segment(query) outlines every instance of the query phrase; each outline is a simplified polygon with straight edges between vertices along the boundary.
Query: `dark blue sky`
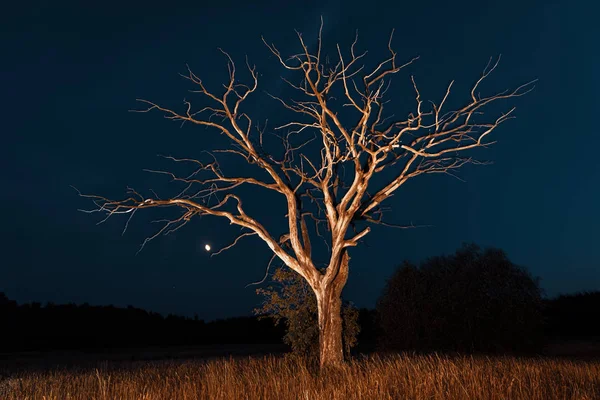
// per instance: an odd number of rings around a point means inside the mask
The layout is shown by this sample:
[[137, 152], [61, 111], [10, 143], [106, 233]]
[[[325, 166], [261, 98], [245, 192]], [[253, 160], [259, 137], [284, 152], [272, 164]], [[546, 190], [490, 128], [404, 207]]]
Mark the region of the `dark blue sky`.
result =
[[[139, 190], [160, 188], [160, 183], [141, 169], [168, 167], [156, 154], [193, 157], [215, 145], [216, 132], [180, 127], [156, 114], [128, 114], [140, 96], [178, 108], [190, 87], [177, 75], [188, 65], [207, 82], [217, 84], [227, 76], [224, 61], [216, 47], [226, 49], [240, 63], [246, 53], [260, 71], [260, 88], [286, 95], [279, 78], [283, 71], [261, 42], [261, 34], [285, 53], [298, 50], [294, 27], [314, 39], [321, 14], [325, 22], [324, 40], [329, 44], [349, 44], [359, 28], [359, 46], [376, 56], [384, 54], [390, 29], [396, 28], [394, 46], [402, 59], [422, 58], [404, 74], [396, 75], [390, 96], [398, 103], [412, 106], [414, 99], [408, 82], [411, 73], [420, 84], [425, 98], [439, 100], [450, 80], [456, 79], [455, 101], [462, 102], [490, 56], [503, 54], [499, 69], [482, 90], [510, 87], [539, 77], [536, 91], [515, 101], [518, 119], [507, 122], [493, 134], [498, 144], [475, 155], [495, 162], [490, 166], [469, 166], [459, 173], [466, 183], [447, 176], [422, 176], [402, 187], [390, 201], [396, 222], [430, 224], [431, 228], [401, 231], [377, 226], [362, 248], [352, 249], [351, 274], [344, 296], [360, 306], [372, 306], [387, 278], [402, 259], [418, 260], [457, 249], [464, 240], [504, 249], [512, 260], [539, 276], [548, 294], [600, 289], [600, 258], [597, 229], [600, 219], [600, 165], [597, 156], [600, 140], [597, 124], [599, 81], [598, 22], [591, 17], [599, 15], [598, 6], [576, 1], [432, 2], [329, 1], [305, 2], [257, 1], [221, 1], [218, 5], [206, 3], [123, 2], [118, 6], [86, 6], [87, 2], [38, 3], [27, 9], [3, 9], [0, 35], [3, 132], [0, 176], [2, 220], [2, 264], [0, 268], [0, 291], [17, 300], [133, 305], [161, 312], [173, 312], [210, 318], [248, 314], [259, 299], [246, 284], [261, 279], [269, 256], [267, 247], [256, 238], [243, 239], [239, 246], [213, 259], [201, 249], [207, 240], [217, 248], [229, 243], [236, 231], [224, 220], [200, 218], [173, 235], [154, 240], [136, 257], [140, 243], [152, 232], [151, 215], [134, 219], [126, 235], [120, 236], [125, 220], [118, 218], [96, 227], [97, 218], [75, 211], [88, 205], [68, 186], [73, 185], [85, 192], [120, 197], [128, 184]], [[259, 93], [250, 107], [261, 119], [280, 112], [279, 105]], [[251, 201], [256, 217], [277, 224], [283, 214], [266, 205]]]

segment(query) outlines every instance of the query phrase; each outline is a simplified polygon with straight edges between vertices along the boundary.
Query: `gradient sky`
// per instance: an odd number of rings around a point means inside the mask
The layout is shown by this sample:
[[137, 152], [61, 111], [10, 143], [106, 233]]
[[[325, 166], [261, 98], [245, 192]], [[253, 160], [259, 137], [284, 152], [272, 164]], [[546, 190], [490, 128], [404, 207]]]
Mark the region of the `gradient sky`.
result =
[[[261, 34], [287, 54], [298, 50], [294, 28], [314, 42], [321, 14], [325, 20], [324, 38], [327, 44], [348, 45], [359, 28], [359, 47], [376, 56], [385, 54], [388, 35], [395, 28], [394, 45], [401, 59], [422, 58], [404, 73], [396, 75], [390, 97], [409, 108], [415, 103], [409, 79], [413, 73], [426, 99], [439, 100], [450, 80], [456, 79], [454, 101], [462, 102], [490, 56], [502, 55], [501, 65], [482, 91], [511, 87], [537, 77], [540, 81], [534, 92], [515, 101], [518, 119], [507, 122], [493, 134], [498, 144], [475, 155], [495, 163], [490, 166], [470, 166], [459, 172], [465, 183], [447, 176], [423, 176], [405, 185], [390, 201], [394, 222], [434, 225], [429, 228], [402, 231], [376, 226], [363, 247], [351, 250], [351, 274], [344, 296], [359, 306], [372, 307], [386, 279], [403, 259], [415, 260], [452, 251], [466, 241], [504, 249], [512, 260], [539, 276], [547, 295], [600, 288], [600, 258], [597, 228], [600, 222], [600, 163], [597, 158], [600, 139], [597, 123], [599, 83], [598, 22], [591, 17], [600, 13], [597, 5], [582, 1], [424, 2], [334, 1], [304, 2], [260, 1], [235, 1], [208, 3], [124, 2], [90, 7], [87, 2], [33, 2], [25, 9], [4, 8], [0, 23], [0, 70], [3, 156], [0, 176], [2, 223], [0, 290], [19, 302], [38, 301], [131, 305], [165, 313], [196, 314], [207, 319], [248, 314], [260, 299], [247, 284], [262, 278], [270, 254], [259, 238], [244, 238], [237, 247], [211, 259], [202, 248], [207, 241], [217, 248], [229, 244], [236, 232], [227, 222], [213, 218], [197, 219], [175, 234], [155, 239], [136, 257], [140, 243], [155, 229], [148, 215], [134, 219], [125, 236], [120, 236], [125, 220], [119, 217], [97, 227], [98, 218], [76, 211], [90, 205], [76, 195], [70, 184], [85, 192], [120, 197], [128, 185], [140, 190], [159, 189], [166, 182], [141, 171], [169, 167], [157, 154], [191, 157], [215, 146], [217, 133], [171, 123], [158, 114], [129, 114], [140, 96], [178, 108], [191, 86], [177, 75], [185, 71], [186, 63], [207, 82], [217, 86], [226, 76], [225, 62], [216, 47], [225, 49], [240, 63], [246, 53], [261, 73], [259, 88], [287, 96], [279, 77], [285, 73], [261, 42]], [[259, 92], [248, 110], [263, 118], [278, 114], [282, 108]], [[258, 219], [280, 225], [283, 215], [260, 200], [248, 203]]]

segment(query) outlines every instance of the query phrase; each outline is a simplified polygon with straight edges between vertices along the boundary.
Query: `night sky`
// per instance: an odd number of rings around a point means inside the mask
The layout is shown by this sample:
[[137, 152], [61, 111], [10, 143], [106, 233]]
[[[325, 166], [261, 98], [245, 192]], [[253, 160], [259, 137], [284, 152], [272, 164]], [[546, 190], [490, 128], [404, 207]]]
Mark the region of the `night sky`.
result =
[[[489, 57], [503, 54], [499, 68], [481, 90], [486, 94], [539, 78], [535, 91], [515, 101], [517, 118], [502, 125], [492, 136], [499, 143], [474, 155], [495, 164], [488, 166], [468, 166], [459, 172], [465, 183], [445, 175], [421, 176], [405, 185], [388, 201], [394, 222], [433, 225], [428, 228], [400, 230], [376, 226], [363, 246], [351, 250], [351, 273], [343, 296], [361, 307], [372, 307], [386, 279], [403, 259], [415, 261], [454, 250], [466, 241], [504, 249], [512, 260], [539, 276], [547, 295], [600, 288], [600, 258], [597, 229], [600, 222], [600, 163], [597, 158], [600, 136], [597, 126], [600, 60], [598, 49], [598, 6], [575, 1], [431, 2], [326, 1], [310, 2], [256, 1], [222, 1], [214, 2], [124, 2], [89, 7], [88, 2], [42, 2], [28, 9], [4, 8], [0, 20], [0, 77], [3, 121], [0, 177], [2, 220], [0, 290], [17, 301], [130, 305], [164, 313], [172, 312], [209, 319], [249, 314], [260, 299], [248, 283], [262, 279], [270, 255], [267, 246], [255, 237], [245, 238], [234, 248], [212, 259], [203, 249], [205, 242], [219, 248], [230, 243], [238, 229], [217, 218], [198, 218], [173, 235], [157, 238], [135, 256], [143, 239], [159, 228], [150, 222], [156, 215], [138, 214], [122, 237], [125, 218], [115, 218], [96, 226], [100, 217], [76, 211], [91, 206], [72, 189], [120, 199], [128, 185], [149, 195], [146, 189], [166, 190], [169, 181], [142, 171], [172, 166], [156, 154], [195, 157], [218, 144], [218, 133], [166, 121], [159, 113], [141, 114], [127, 112], [139, 106], [134, 99], [143, 97], [181, 110], [183, 98], [194, 99], [187, 91], [193, 87], [177, 74], [186, 72], [186, 63], [214, 89], [227, 78], [225, 60], [216, 48], [221, 47], [242, 64], [246, 53], [261, 73], [258, 92], [246, 111], [257, 119], [276, 118], [282, 108], [261, 91], [288, 96], [279, 76], [289, 77], [261, 41], [261, 34], [286, 54], [299, 51], [294, 29], [303, 32], [309, 44], [314, 44], [321, 14], [325, 22], [324, 39], [330, 50], [337, 43], [348, 45], [359, 28], [359, 49], [369, 49], [369, 63], [385, 55], [389, 32], [395, 27], [394, 46], [403, 61], [419, 55], [421, 60], [394, 77], [390, 98], [407, 109], [415, 104], [409, 76], [413, 73], [425, 98], [439, 101], [451, 79], [457, 80], [452, 95], [457, 104], [468, 99], [470, 85], [478, 78]], [[284, 228], [283, 204], [248, 198], [249, 212], [276, 230]]]

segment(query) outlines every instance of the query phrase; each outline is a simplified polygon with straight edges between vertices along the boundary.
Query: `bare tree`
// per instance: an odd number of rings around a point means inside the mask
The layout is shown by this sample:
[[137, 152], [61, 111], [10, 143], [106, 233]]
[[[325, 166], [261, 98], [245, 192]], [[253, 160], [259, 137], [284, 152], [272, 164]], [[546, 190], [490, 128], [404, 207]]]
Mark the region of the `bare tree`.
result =
[[[282, 156], [278, 158], [263, 145], [265, 129], [259, 129], [242, 109], [249, 97], [258, 87], [258, 75], [255, 67], [246, 62], [249, 73], [248, 85], [239, 82], [235, 63], [225, 51], [230, 78], [219, 95], [207, 89], [204, 82], [189, 68], [184, 76], [209, 103], [204, 107], [195, 107], [187, 100], [180, 112], [146, 100], [138, 100], [148, 107], [138, 112], [159, 111], [173, 121], [214, 128], [228, 139], [230, 146], [210, 153], [210, 160], [168, 158], [176, 162], [190, 162], [196, 168], [188, 177], [160, 170], [186, 187], [176, 195], [162, 200], [155, 194], [147, 198], [132, 189], [128, 198], [116, 200], [94, 195], [81, 195], [92, 198], [97, 208], [87, 211], [106, 213], [106, 218], [116, 214], [130, 214], [129, 219], [139, 210], [158, 207], [176, 207], [182, 210], [180, 217], [166, 220], [162, 229], [144, 242], [183, 226], [194, 216], [208, 215], [221, 217], [245, 229], [226, 249], [236, 244], [241, 237], [255, 235], [267, 244], [274, 256], [306, 280], [317, 298], [321, 367], [343, 363], [341, 304], [341, 293], [348, 279], [349, 250], [370, 232], [372, 224], [392, 225], [385, 221], [381, 204], [408, 180], [422, 174], [441, 173], [449, 174], [468, 163], [478, 163], [473, 158], [461, 156], [465, 151], [492, 144], [485, 139], [501, 124], [512, 117], [513, 108], [495, 117], [485, 118], [484, 107], [498, 100], [519, 97], [533, 89], [533, 82], [482, 98], [478, 91], [481, 84], [497, 67], [498, 61], [490, 61], [472, 87], [468, 101], [453, 111], [444, 111], [453, 83], [449, 84], [439, 103], [422, 101], [416, 81], [411, 78], [416, 99], [415, 109], [405, 117], [397, 118], [387, 112], [385, 97], [391, 77], [416, 60], [400, 62], [391, 44], [393, 32], [388, 43], [389, 56], [369, 70], [361, 64], [366, 52], [358, 54], [356, 50], [357, 37], [345, 56], [338, 44], [334, 63], [322, 53], [322, 23], [315, 49], [310, 50], [299, 32], [300, 53], [285, 59], [274, 45], [262, 40], [284, 68], [299, 76], [297, 83], [281, 78], [300, 94], [297, 99], [286, 99], [270, 95], [295, 117], [274, 129], [283, 144]], [[277, 239], [260, 221], [246, 213], [237, 188], [244, 185], [278, 193], [286, 203], [288, 232]], [[241, 157], [258, 170], [251, 176], [232, 176], [224, 173], [216, 157], [219, 153]], [[316, 267], [310, 239], [320, 235], [329, 245], [325, 272]], [[388, 181], [378, 187], [371, 179], [378, 174]]]

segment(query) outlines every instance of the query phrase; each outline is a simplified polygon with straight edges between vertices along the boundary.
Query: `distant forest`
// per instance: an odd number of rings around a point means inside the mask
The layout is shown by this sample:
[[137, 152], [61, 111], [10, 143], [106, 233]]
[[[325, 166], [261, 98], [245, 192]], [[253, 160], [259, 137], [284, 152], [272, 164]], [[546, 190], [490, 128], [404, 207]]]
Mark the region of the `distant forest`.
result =
[[206, 322], [200, 319], [173, 315], [166, 316], [130, 306], [126, 307], [81, 305], [70, 304], [58, 305], [51, 303], [44, 305], [39, 303], [19, 304], [8, 299], [4, 293], [0, 293], [0, 329], [4, 340], [0, 340], [0, 352], [32, 351], [37, 350], [88, 350], [92, 351], [109, 348], [141, 348], [151, 346], [180, 346], [210, 344], [239, 344], [280, 343], [284, 334], [283, 327], [276, 327], [270, 320], [259, 320], [254, 317], [242, 317]]
[[[100, 349], [139, 348], [150, 346], [184, 346], [218, 344], [283, 344], [284, 325], [275, 326], [271, 320], [254, 317], [240, 317], [206, 322], [200, 319], [171, 315], [165, 316], [130, 306], [125, 308], [110, 306], [97, 306], [68, 304], [64, 305], [32, 303], [19, 305], [0, 292], [0, 334], [3, 338], [0, 342], [0, 353], [30, 351], [57, 350], [85, 350], [96, 351]], [[600, 291], [566, 295], [544, 300], [543, 314], [544, 318], [544, 336], [546, 340], [587, 340], [600, 341]], [[361, 309], [359, 320], [361, 327], [358, 351], [374, 350], [380, 331], [377, 327], [377, 319], [374, 310]]]
[[600, 342], [600, 291], [585, 292], [568, 295], [563, 295], [544, 301], [545, 309], [544, 313], [545, 319], [545, 332], [549, 338], [562, 339], [574, 339], [587, 340], [594, 339]]

